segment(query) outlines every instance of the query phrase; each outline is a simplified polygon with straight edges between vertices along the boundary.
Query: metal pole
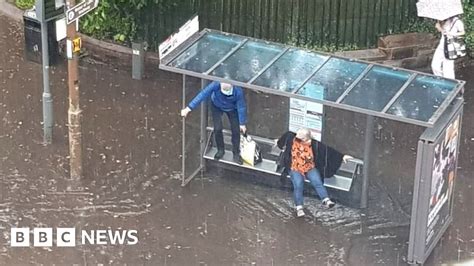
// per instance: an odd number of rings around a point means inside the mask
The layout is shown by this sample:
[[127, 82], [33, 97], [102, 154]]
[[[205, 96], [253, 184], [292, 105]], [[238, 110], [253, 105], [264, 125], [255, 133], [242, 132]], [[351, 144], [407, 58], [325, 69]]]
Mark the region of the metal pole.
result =
[[370, 157], [372, 148], [373, 139], [374, 117], [370, 115], [367, 115], [366, 127], [365, 134], [364, 160], [363, 171], [363, 176], [361, 193], [361, 197], [360, 208], [367, 208], [368, 202], [368, 196], [369, 176], [369, 172], [371, 161]]
[[[204, 169], [205, 165], [204, 152], [205, 154], [207, 135], [207, 131], [208, 111], [208, 101], [207, 101], [201, 105], [201, 122], [200, 135], [201, 133], [200, 142], [200, 157], [201, 155], [200, 161], [200, 165], [201, 169]], [[201, 88], [203, 88], [208, 85], [209, 81], [207, 80], [202, 79], [201, 82]]]
[[[73, 181], [79, 181], [83, 174], [82, 167], [82, 162], [81, 117], [82, 116], [79, 102], [80, 96], [79, 91], [78, 68], [78, 57], [73, 52], [72, 58], [68, 58], [68, 77], [69, 99], [68, 119], [69, 129], [69, 139], [70, 161], [70, 176]], [[72, 23], [67, 26], [67, 38], [71, 43], [77, 36], [76, 27], [76, 23]], [[67, 7], [72, 7], [76, 4], [76, 0], [67, 0]]]
[[40, 19], [41, 31], [42, 60], [43, 88], [43, 93], [42, 97], [43, 105], [43, 144], [52, 144], [53, 118], [53, 102], [49, 84], [49, 54], [48, 35], [48, 31], [47, 22], [42, 18]]
[[[185, 144], [186, 138], [186, 119], [184, 116], [182, 119], [182, 131], [183, 129], [182, 136], [182, 184], [180, 185], [184, 186], [186, 184], [185, 181], [187, 177], [186, 176], [186, 164], [186, 142]], [[182, 109], [186, 108], [186, 75], [183, 74], [182, 85]]]

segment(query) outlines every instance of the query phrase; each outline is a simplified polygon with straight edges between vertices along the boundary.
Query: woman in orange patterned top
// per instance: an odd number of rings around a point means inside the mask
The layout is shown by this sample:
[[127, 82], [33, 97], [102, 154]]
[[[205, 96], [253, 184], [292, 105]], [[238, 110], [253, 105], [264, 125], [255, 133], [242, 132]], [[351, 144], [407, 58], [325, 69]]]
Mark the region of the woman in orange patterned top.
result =
[[284, 149], [283, 156], [283, 161], [285, 169], [282, 174], [286, 176], [289, 172], [293, 185], [294, 201], [295, 201], [297, 217], [301, 217], [305, 215], [303, 208], [303, 197], [304, 179], [307, 178], [311, 183], [318, 195], [322, 200], [323, 205], [329, 208], [333, 207], [335, 204], [329, 197], [326, 189], [323, 184], [323, 178], [330, 177], [334, 175], [341, 165], [342, 161], [347, 161], [353, 157], [345, 155], [326, 145], [311, 138], [311, 133], [309, 129], [305, 128], [300, 128], [297, 133], [289, 132], [284, 133], [277, 142], [278, 148]]

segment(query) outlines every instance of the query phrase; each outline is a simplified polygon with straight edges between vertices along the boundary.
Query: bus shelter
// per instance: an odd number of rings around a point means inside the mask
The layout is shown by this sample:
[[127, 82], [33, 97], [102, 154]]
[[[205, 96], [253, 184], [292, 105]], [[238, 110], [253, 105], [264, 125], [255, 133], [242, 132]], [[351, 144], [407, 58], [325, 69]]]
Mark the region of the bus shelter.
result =
[[[363, 155], [361, 160], [355, 160], [342, 169], [353, 176], [335, 178], [334, 188], [359, 196], [361, 208], [367, 208], [369, 176], [373, 138], [374, 117], [420, 126], [426, 130], [419, 136], [413, 190], [413, 197], [408, 254], [408, 261], [415, 264], [424, 262], [452, 220], [452, 209], [463, 104], [462, 94], [464, 81], [446, 79], [423, 73], [316, 52], [208, 29], [196, 33], [160, 60], [160, 69], [183, 75], [183, 108], [210, 80], [230, 83], [252, 91], [294, 99], [365, 115], [366, 119]], [[195, 117], [199, 123], [191, 123], [183, 118], [182, 161], [182, 181], [183, 187], [205, 168], [207, 160], [213, 161], [212, 133], [208, 123], [207, 105], [203, 105]], [[272, 150], [264, 153], [264, 161], [258, 166], [234, 165], [232, 167], [277, 174]], [[255, 141], [271, 144], [272, 140], [255, 132]], [[352, 188], [355, 175], [360, 175], [360, 189]], [[190, 80], [200, 80], [200, 86], [190, 86]], [[231, 159], [224, 158], [217, 163], [233, 164]], [[250, 113], [248, 117], [269, 115], [264, 113]], [[193, 130], [199, 134], [189, 134]]]

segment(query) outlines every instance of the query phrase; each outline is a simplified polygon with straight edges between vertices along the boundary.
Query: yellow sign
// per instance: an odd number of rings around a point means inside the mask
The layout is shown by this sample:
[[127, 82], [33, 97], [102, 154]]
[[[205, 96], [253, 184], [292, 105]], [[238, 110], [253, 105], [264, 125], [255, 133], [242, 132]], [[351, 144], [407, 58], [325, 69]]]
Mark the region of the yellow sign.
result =
[[82, 42], [80, 37], [78, 37], [73, 40], [73, 52], [75, 53], [79, 53], [81, 49], [82, 45]]

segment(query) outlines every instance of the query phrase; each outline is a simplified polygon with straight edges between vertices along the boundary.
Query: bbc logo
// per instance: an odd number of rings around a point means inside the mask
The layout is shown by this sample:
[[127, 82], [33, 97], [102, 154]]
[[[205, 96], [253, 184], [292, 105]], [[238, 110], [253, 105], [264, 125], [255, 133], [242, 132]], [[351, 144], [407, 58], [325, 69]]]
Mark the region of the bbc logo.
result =
[[[33, 246], [38, 247], [53, 247], [53, 240], [56, 239], [55, 245], [58, 247], [76, 247], [76, 228], [57, 228], [53, 230], [53, 228], [33, 228], [32, 234], [29, 228], [11, 228], [10, 241], [10, 247], [29, 247], [31, 243], [30, 238], [32, 236]], [[79, 234], [77, 239], [79, 244], [84, 245], [135, 245], [139, 242], [137, 230], [124, 230], [100, 229], [98, 230], [81, 230], [77, 231]], [[55, 236], [53, 233], [55, 230]]]
[[[38, 247], [53, 247], [53, 228], [33, 228], [33, 246]], [[56, 228], [56, 246], [61, 247], [76, 247], [76, 242], [75, 240], [76, 236], [76, 228]], [[11, 247], [29, 247], [31, 243], [30, 240], [30, 228], [11, 228], [10, 241]]]

